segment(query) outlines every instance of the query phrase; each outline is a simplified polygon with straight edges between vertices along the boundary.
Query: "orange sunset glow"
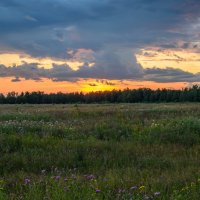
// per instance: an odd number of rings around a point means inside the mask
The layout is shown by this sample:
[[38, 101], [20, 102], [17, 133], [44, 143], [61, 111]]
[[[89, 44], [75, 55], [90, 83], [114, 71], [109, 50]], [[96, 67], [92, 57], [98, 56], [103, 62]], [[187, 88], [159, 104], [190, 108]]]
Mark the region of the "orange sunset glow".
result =
[[[54, 82], [50, 80], [46, 79], [44, 79], [40, 81], [28, 80], [24, 80], [17, 82], [12, 82], [13, 78], [9, 77], [11, 78], [0, 78], [0, 86], [1, 84], [0, 93], [8, 94], [6, 93], [13, 91], [20, 93], [26, 91], [44, 91], [45, 93], [68, 92], [81, 92], [81, 91], [85, 93], [93, 91], [110, 91], [114, 89], [120, 89], [122, 90], [127, 88], [131, 89], [135, 89], [147, 87], [153, 89], [162, 88], [173, 89], [171, 88], [177, 89], [181, 89], [187, 86], [187, 83], [182, 82], [178, 83], [160, 83], [145, 81], [123, 81], [123, 82], [116, 80], [112, 81], [112, 85], [108, 85], [104, 83], [99, 82], [95, 79], [81, 80], [75, 83], [67, 82]], [[108, 80], [104, 80], [105, 82]]]
[[198, 52], [194, 52], [189, 50], [184, 50], [180, 49], [176, 50], [170, 49], [160, 51], [157, 49], [153, 50], [141, 50], [141, 53], [137, 55], [137, 58], [139, 62], [145, 68], [151, 68], [156, 67], [163, 68], [170, 67], [182, 69], [182, 70], [194, 73], [198, 73], [200, 70], [200, 55]]

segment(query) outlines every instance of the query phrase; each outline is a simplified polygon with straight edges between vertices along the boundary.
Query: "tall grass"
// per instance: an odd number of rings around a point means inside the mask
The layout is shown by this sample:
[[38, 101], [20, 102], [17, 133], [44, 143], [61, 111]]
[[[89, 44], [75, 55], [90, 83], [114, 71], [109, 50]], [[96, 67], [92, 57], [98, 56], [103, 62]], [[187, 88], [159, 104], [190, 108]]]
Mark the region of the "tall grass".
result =
[[73, 199], [142, 199], [151, 199], [196, 200], [200, 199], [200, 171], [199, 167], [200, 139], [200, 109], [199, 104], [124, 104], [115, 105], [54, 105], [34, 106], [30, 105], [20, 106], [0, 106], [0, 199]]

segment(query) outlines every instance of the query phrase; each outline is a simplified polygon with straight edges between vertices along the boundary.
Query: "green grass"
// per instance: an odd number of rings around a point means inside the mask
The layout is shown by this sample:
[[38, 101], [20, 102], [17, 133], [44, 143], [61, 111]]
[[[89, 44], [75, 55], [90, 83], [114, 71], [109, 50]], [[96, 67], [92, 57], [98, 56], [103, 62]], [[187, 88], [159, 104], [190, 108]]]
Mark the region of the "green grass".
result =
[[30, 199], [37, 200], [46, 199], [50, 200], [71, 199], [96, 200], [107, 199], [133, 199], [137, 200], [150, 199], [175, 200], [200, 200], [200, 162], [199, 158], [200, 150], [200, 104], [106, 104], [98, 105], [92, 104], [90, 105], [0, 105], [0, 200], [13, 200]]

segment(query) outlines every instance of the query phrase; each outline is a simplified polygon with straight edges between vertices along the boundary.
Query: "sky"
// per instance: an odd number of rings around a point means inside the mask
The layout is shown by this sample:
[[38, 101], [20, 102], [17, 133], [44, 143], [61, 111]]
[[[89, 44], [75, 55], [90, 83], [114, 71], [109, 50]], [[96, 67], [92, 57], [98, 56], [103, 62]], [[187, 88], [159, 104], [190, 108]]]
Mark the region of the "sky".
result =
[[79, 91], [88, 92], [92, 91], [147, 87], [153, 89], [162, 88], [179, 89], [192, 86], [194, 84], [200, 84], [200, 0], [91, 0], [0, 0], [0, 93], [29, 91], [60, 92], [74, 92]]

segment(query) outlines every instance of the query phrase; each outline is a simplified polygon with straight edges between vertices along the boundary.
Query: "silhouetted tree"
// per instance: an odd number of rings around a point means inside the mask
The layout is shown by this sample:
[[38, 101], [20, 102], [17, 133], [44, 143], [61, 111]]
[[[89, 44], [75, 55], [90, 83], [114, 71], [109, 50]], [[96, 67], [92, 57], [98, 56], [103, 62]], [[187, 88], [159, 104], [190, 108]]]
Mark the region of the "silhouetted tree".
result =
[[82, 92], [66, 93], [60, 93], [62, 92], [46, 94], [43, 92], [37, 91], [39, 92], [23, 92], [19, 94], [15, 92], [10, 92], [6, 95], [0, 94], [0, 104], [26, 104], [24, 103], [33, 104], [54, 104], [77, 103], [126, 103], [149, 102], [179, 102], [200, 102], [200, 87], [197, 85], [195, 85], [190, 88], [185, 88], [181, 90], [163, 89], [152, 90], [148, 88], [143, 88], [130, 90], [130, 89], [121, 90], [105, 91], [91, 92], [84, 94]]

